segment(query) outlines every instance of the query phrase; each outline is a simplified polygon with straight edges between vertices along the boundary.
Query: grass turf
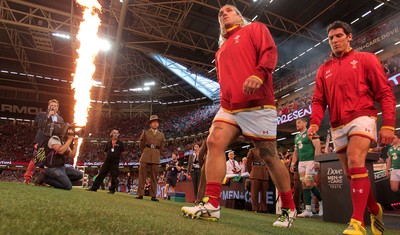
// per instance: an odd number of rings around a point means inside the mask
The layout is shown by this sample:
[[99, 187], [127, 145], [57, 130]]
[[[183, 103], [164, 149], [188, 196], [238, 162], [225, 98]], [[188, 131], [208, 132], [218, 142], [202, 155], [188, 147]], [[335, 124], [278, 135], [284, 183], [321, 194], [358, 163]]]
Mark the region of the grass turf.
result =
[[[313, 219], [297, 219], [291, 228], [278, 228], [271, 226], [278, 216], [269, 214], [258, 214], [251, 212], [222, 208], [222, 218], [217, 222], [187, 219], [183, 218], [180, 213], [180, 207], [189, 204], [162, 200], [158, 203], [150, 201], [149, 196], [142, 200], [137, 200], [131, 195], [124, 193], [117, 193], [113, 195], [106, 194], [105, 191], [91, 192], [78, 188], [68, 191], [45, 187], [28, 186], [21, 183], [10, 183], [0, 182], [0, 234], [231, 234], [308, 234], [340, 234], [345, 229], [346, 225], [325, 222]], [[385, 235], [396, 234], [400, 231], [385, 231]], [[370, 228], [367, 227], [368, 234], [372, 234]]]

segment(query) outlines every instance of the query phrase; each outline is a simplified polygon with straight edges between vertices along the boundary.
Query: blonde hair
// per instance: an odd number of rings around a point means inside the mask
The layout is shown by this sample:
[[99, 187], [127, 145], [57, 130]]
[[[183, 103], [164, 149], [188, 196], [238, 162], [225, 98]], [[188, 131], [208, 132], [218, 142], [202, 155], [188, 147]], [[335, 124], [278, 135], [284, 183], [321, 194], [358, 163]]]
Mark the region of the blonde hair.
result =
[[58, 106], [59, 104], [59, 103], [56, 99], [52, 99], [48, 101], [48, 105], [50, 105], [50, 103], [57, 103]]
[[[220, 21], [220, 17], [218, 17], [218, 19], [220, 26], [220, 33], [218, 43], [220, 48], [223, 45], [226, 40], [228, 35], [227, 34], [227, 28], [226, 30], [224, 23]], [[249, 22], [243, 17], [241, 13], [235, 6], [228, 4], [226, 4], [219, 9], [221, 9], [228, 6], [233, 8], [236, 13], [242, 17], [242, 21], [240, 23], [240, 27], [243, 27], [249, 24]]]

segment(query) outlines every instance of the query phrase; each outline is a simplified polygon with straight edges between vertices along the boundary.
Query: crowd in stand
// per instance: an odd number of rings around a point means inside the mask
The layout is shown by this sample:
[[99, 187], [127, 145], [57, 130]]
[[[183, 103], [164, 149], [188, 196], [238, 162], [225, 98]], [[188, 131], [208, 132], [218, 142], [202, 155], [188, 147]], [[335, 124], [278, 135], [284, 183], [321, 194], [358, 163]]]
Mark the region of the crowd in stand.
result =
[[377, 27], [374, 27], [361, 35], [355, 38], [355, 39], [352, 43], [352, 47], [356, 49], [360, 47], [361, 47], [367, 43], [372, 41], [375, 39], [379, 38], [380, 42], [382, 40], [381, 36], [384, 35], [389, 32], [396, 29], [396, 28], [400, 27], [400, 17], [396, 17], [386, 21]]
[[19, 161], [23, 162], [26, 161], [30, 161], [32, 154], [33, 149], [32, 142], [34, 137], [35, 131], [31, 124], [32, 123], [19, 123], [18, 126], [14, 126], [7, 123], [2, 123], [0, 126], [0, 160], [5, 161]]
[[[171, 138], [182, 137], [188, 135], [197, 134], [201, 132], [207, 131], [210, 126], [210, 124], [220, 105], [209, 105], [209, 106], [182, 108], [174, 108], [168, 109], [159, 113], [155, 113], [162, 121], [160, 127], [167, 139]], [[141, 116], [137, 117], [128, 118], [104, 117], [95, 117], [88, 120], [90, 125], [89, 129], [92, 134], [91, 138], [108, 138], [110, 129], [117, 128], [120, 132], [120, 138], [128, 138], [131, 140], [138, 140], [143, 130], [148, 128], [147, 124], [148, 118], [147, 116]]]
[[[277, 106], [278, 115], [287, 114], [299, 109], [307, 106], [311, 104], [313, 95], [311, 91], [297, 97], [289, 96], [288, 98], [278, 101]], [[288, 79], [280, 80], [279, 83], [274, 84], [275, 88], [275, 93], [281, 91], [302, 81], [310, 77], [314, 80], [319, 64], [317, 63], [311, 65], [306, 69], [301, 69], [296, 72], [289, 75]], [[400, 64], [400, 54], [397, 54], [382, 61], [381, 62], [387, 76], [394, 74], [399, 72]]]
[[180, 109], [173, 110], [167, 111], [163, 120], [165, 120], [162, 126], [164, 133], [166, 137], [181, 136], [189, 135], [194, 134], [208, 130], [210, 124], [216, 113], [220, 105], [211, 105], [184, 111]]
[[[209, 105], [209, 106], [186, 108], [188, 109], [170, 109], [164, 112], [156, 114], [163, 120], [160, 129], [166, 134], [166, 141], [165, 150], [162, 155], [162, 159], [170, 158], [172, 152], [177, 151], [181, 157], [190, 149], [193, 142], [204, 138], [204, 132], [208, 131], [210, 125], [220, 105]], [[144, 129], [149, 127], [145, 124], [149, 117], [121, 118], [110, 118], [104, 117], [92, 119], [89, 123], [92, 134], [89, 138], [86, 138], [81, 146], [78, 162], [101, 162], [105, 160], [104, 152], [105, 144], [110, 139], [109, 132], [113, 127], [121, 131], [120, 139], [124, 141], [128, 153], [122, 157], [121, 162], [127, 163], [132, 162], [138, 162], [141, 153], [138, 146], [138, 141], [141, 134]], [[15, 125], [10, 122], [4, 122], [0, 127], [0, 160], [4, 161], [21, 162], [27, 162], [31, 160], [33, 149], [32, 142], [37, 129], [30, 123], [17, 121]]]
[[[319, 61], [315, 61], [304, 68], [296, 70], [295, 72], [288, 75], [274, 82], [274, 88], [275, 94], [288, 88], [310, 77], [314, 77], [316, 73], [318, 68], [328, 57], [328, 55], [324, 56]], [[382, 40], [381, 36], [388, 37], [384, 35], [400, 27], [400, 21], [399, 17], [395, 17], [382, 24], [377, 27], [375, 27], [364, 33], [360, 35], [354, 35], [356, 36], [352, 43], [352, 47], [357, 50], [358, 49], [364, 50], [363, 46], [377, 38], [381, 41]], [[386, 74], [389, 75], [399, 71], [399, 55], [395, 55], [395, 56], [384, 61], [382, 63], [386, 69]]]
[[389, 76], [391, 75], [399, 72], [400, 62], [400, 54], [398, 54], [394, 56], [383, 61], [382, 64], [383, 64], [386, 75]]
[[274, 92], [275, 94], [284, 90], [296, 84], [309, 78], [315, 78], [315, 75], [318, 68], [323, 62], [323, 60], [319, 62], [321, 63], [312, 63], [307, 65], [307, 67], [300, 69], [296, 70], [295, 72], [290, 74], [286, 76], [282, 79], [277, 80], [277, 82], [274, 82]]
[[20, 170], [4, 169], [0, 175], [0, 182], [23, 182], [23, 176], [25, 172], [24, 170]]
[[285, 115], [286, 115], [301, 108], [311, 105], [312, 99], [313, 94], [310, 92], [308, 92], [302, 95], [301, 95], [293, 100], [288, 101], [277, 107], [278, 116]]

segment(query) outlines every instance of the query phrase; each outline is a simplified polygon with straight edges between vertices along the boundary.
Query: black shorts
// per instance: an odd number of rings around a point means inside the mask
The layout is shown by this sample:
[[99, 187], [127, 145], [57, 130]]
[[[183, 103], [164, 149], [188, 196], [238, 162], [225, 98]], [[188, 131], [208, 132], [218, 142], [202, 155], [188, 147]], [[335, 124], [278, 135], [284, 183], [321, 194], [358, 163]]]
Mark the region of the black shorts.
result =
[[166, 184], [168, 184], [173, 187], [176, 187], [177, 181], [177, 176], [171, 176], [173, 177], [168, 177], [167, 180]]

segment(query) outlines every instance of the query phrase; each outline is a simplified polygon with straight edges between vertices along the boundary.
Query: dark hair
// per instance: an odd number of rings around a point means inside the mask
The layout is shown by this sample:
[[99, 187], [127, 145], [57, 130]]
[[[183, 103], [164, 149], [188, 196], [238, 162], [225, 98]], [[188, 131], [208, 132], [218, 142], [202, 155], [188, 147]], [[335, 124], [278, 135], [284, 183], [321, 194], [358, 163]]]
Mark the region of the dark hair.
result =
[[329, 31], [335, 29], [342, 28], [345, 34], [348, 35], [351, 33], [352, 33], [352, 29], [351, 29], [350, 25], [342, 21], [334, 21], [334, 22], [329, 25], [328, 25], [327, 29], [327, 33], [329, 33]]
[[396, 136], [399, 138], [400, 138], [400, 131], [395, 131], [394, 134]]
[[179, 154], [176, 152], [172, 152], [172, 154], [178, 157], [179, 157]]
[[110, 133], [110, 137], [114, 136], [113, 135], [113, 132], [116, 131], [119, 133], [118, 129], [112, 129]]

